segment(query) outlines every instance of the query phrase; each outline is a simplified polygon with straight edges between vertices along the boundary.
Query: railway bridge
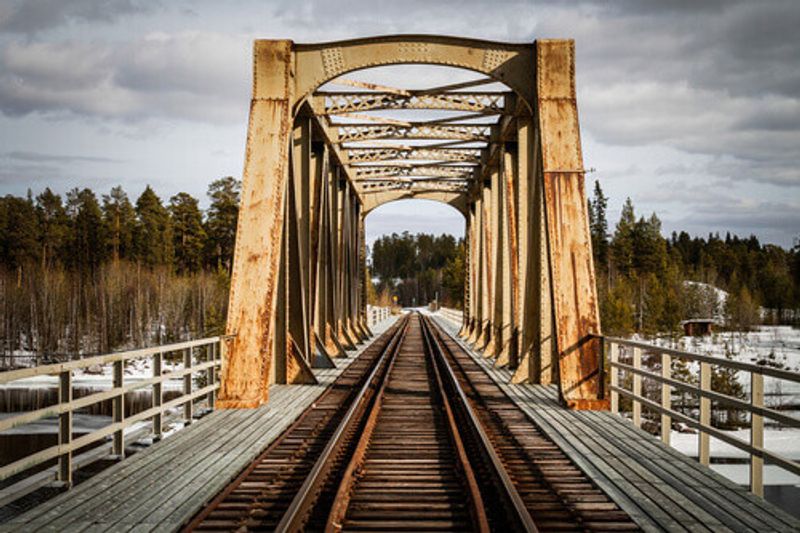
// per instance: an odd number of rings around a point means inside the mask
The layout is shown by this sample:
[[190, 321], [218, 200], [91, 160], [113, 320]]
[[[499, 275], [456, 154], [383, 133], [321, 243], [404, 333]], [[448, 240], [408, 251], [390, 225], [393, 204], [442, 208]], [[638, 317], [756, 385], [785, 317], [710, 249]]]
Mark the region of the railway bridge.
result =
[[[1, 373], [0, 384], [51, 374], [57, 378], [58, 404], [0, 420], [0, 431], [56, 416], [59, 442], [1, 467], [0, 503], [30, 500], [0, 526], [4, 530], [327, 530], [604, 530], [797, 531], [798, 516], [764, 501], [764, 471], [800, 475], [798, 460], [769, 449], [764, 424], [798, 428], [799, 418], [764, 404], [764, 380], [800, 383], [798, 373], [603, 336], [600, 323], [588, 223], [576, 97], [574, 43], [566, 39], [514, 44], [435, 36], [392, 36], [317, 44], [256, 40], [249, 128], [226, 331], [223, 336]], [[464, 309], [399, 313], [368, 307], [364, 217], [384, 203], [417, 197], [450, 204], [464, 216], [467, 251]], [[353, 71], [405, 64], [430, 64], [473, 71], [471, 80], [417, 89], [368, 84], [347, 77]], [[710, 468], [716, 440], [739, 450], [747, 462], [747, 486], [732, 482]], [[97, 364], [112, 367], [109, 390], [75, 399], [73, 374]], [[112, 424], [76, 436], [72, 415], [103, 400], [113, 402]], [[750, 427], [747, 440], [712, 425], [712, 402], [744, 411]], [[711, 376], [716, 367], [744, 373], [751, 389], [746, 400], [713, 390]], [[696, 432], [696, 458], [669, 447], [676, 423]], [[151, 363], [152, 378], [126, 379], [126, 365], [141, 358]], [[125, 397], [138, 389], [151, 390], [150, 407], [134, 412]], [[688, 412], [672, 408], [672, 393], [693, 394], [699, 407]], [[685, 381], [671, 371], [678, 360], [697, 370], [697, 379]], [[43, 503], [35, 496], [54, 484], [69, 489]]]

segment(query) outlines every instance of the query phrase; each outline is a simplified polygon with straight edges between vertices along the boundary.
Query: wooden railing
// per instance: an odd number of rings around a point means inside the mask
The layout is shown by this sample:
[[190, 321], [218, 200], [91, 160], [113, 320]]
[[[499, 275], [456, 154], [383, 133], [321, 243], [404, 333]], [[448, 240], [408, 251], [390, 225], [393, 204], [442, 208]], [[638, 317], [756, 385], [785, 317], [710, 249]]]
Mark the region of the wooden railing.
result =
[[[750, 462], [750, 490], [763, 498], [763, 468], [765, 463], [772, 464], [800, 476], [800, 463], [764, 448], [764, 418], [770, 419], [778, 425], [793, 428], [800, 428], [800, 419], [764, 405], [764, 377], [800, 384], [800, 374], [785, 370], [671, 349], [619, 338], [604, 337], [604, 347], [610, 366], [610, 394], [611, 412], [619, 414], [621, 396], [631, 400], [631, 418], [634, 425], [641, 427], [643, 406], [659, 415], [661, 440], [669, 446], [672, 421], [680, 422], [698, 431], [698, 459], [701, 464], [710, 465], [710, 437], [716, 438], [748, 454]], [[745, 412], [750, 416], [750, 438], [747, 442], [713, 426], [711, 420], [711, 401]], [[750, 374], [749, 402], [711, 389], [712, 366]], [[696, 418], [672, 409], [672, 395], [673, 389], [694, 395], [699, 399]], [[672, 373], [672, 363], [674, 359], [699, 364], [698, 385], [677, 379]], [[660, 402], [649, 398], [642, 394], [643, 379], [652, 381], [660, 385]], [[660, 369], [642, 368], [643, 354], [654, 356]], [[620, 372], [626, 372], [630, 379], [620, 380]], [[630, 382], [630, 389], [621, 386], [624, 380]], [[621, 362], [623, 350], [626, 362]]]
[[391, 307], [382, 307], [367, 305], [367, 324], [370, 328], [379, 323], [389, 318], [391, 311]]
[[[213, 408], [216, 392], [219, 387], [218, 374], [227, 338], [218, 336], [208, 338], [155, 347], [96, 356], [60, 363], [0, 372], [0, 384], [7, 384], [23, 379], [46, 375], [58, 375], [58, 402], [53, 405], [32, 411], [19, 413], [0, 420], [0, 432], [50, 417], [58, 417], [58, 444], [30, 454], [0, 468], [0, 481], [16, 476], [43, 463], [57, 459], [57, 468], [48, 475], [38, 474], [39, 486], [54, 479], [67, 486], [72, 484], [73, 456], [77, 450], [110, 438], [112, 456], [124, 458], [126, 431], [135, 425], [148, 420], [153, 421], [149, 432], [136, 431], [140, 435], [150, 433], [158, 440], [164, 432], [165, 417], [168, 410], [182, 407], [182, 418], [186, 424], [191, 423], [196, 403], [206, 401], [209, 408]], [[73, 372], [99, 365], [112, 365], [111, 388], [79, 398], [73, 398]], [[109, 400], [113, 403], [111, 424], [73, 439], [73, 414], [78, 410]], [[152, 398], [151, 407], [126, 417], [124, 399], [126, 394], [147, 387], [151, 388]], [[151, 358], [152, 377], [125, 383], [125, 364], [130, 361]], [[0, 499], [8, 501], [37, 488], [37, 484], [23, 481], [4, 489]], [[181, 395], [169, 401], [164, 400], [165, 382], [170, 380], [182, 380]], [[165, 371], [165, 361], [177, 359], [180, 369]]]

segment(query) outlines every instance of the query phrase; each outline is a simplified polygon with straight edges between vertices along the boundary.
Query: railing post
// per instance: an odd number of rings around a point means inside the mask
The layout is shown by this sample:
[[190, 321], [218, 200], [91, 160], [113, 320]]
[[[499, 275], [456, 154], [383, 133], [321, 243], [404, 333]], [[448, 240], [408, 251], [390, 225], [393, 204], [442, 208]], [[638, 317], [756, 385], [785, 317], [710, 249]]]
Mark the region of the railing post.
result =
[[[750, 455], [750, 489], [755, 495], [764, 498], [763, 479], [763, 457], [755, 454], [751, 450]], [[753, 448], [763, 449], [764, 443], [764, 427], [763, 416], [751, 411], [750, 446]], [[751, 405], [755, 408], [762, 408], [764, 404], [764, 395], [763, 374], [756, 372], [751, 372]]]
[[[641, 427], [641, 403], [638, 398], [640, 398], [642, 394], [642, 378], [640, 374], [634, 372], [633, 377], [633, 393], [632, 416], [633, 424], [637, 427]], [[636, 346], [633, 350], [633, 366], [635, 370], [641, 370], [641, 349]]]
[[609, 342], [609, 348], [610, 366], [609, 370], [610, 374], [610, 385], [611, 389], [610, 396], [610, 409], [613, 414], [619, 414], [619, 393], [615, 390], [619, 383], [618, 374], [618, 370], [615, 365], [618, 363], [619, 357], [619, 345], [613, 342]]
[[[68, 448], [72, 440], [72, 410], [71, 407], [59, 415], [59, 430], [58, 434], [59, 442], [59, 446]], [[72, 453], [70, 450], [64, 451], [62, 450], [58, 460], [59, 469], [58, 472], [58, 480], [68, 487], [72, 485]], [[72, 402], [72, 379], [71, 370], [67, 370], [59, 374], [59, 403], [63, 405]]]
[[[153, 431], [155, 440], [161, 440], [163, 432], [163, 382], [159, 381], [153, 384], [152, 391], [152, 406], [160, 408], [153, 418]], [[153, 377], [161, 377], [163, 373], [163, 352], [156, 352], [153, 357]]]
[[[708, 466], [710, 461], [710, 441], [708, 433], [701, 429], [698, 438], [698, 458], [701, 464]], [[702, 426], [710, 426], [711, 422], [711, 406], [710, 399], [701, 394], [699, 400], [699, 421]], [[705, 362], [700, 362], [700, 393], [709, 391], [711, 387], [711, 368], [709, 363]]]
[[[185, 424], [191, 424], [193, 415], [193, 404], [192, 400], [188, 400], [183, 405]], [[192, 374], [191, 372], [184, 375], [183, 384], [183, 394], [188, 397], [192, 392]], [[192, 349], [188, 348], [184, 350], [184, 369], [190, 369], [192, 366]]]
[[113, 433], [113, 437], [112, 454], [119, 459], [123, 459], [125, 455], [124, 434], [124, 429], [122, 425], [125, 415], [125, 399], [123, 389], [122, 391], [124, 376], [124, 360], [120, 360], [113, 363], [113, 388], [118, 392], [112, 401], [112, 411], [113, 423], [120, 425], [119, 429]]
[[[670, 445], [671, 429], [671, 416], [663, 413], [661, 415], [661, 436], [662, 442], [668, 446]], [[661, 390], [661, 408], [667, 410], [671, 410], [671, 386], [666, 383], [662, 383]], [[661, 374], [662, 378], [667, 379], [671, 379], [671, 359], [670, 354], [662, 353], [661, 360], [662, 365]]]
[[[218, 347], [223, 341], [220, 339], [210, 345], [210, 349], [207, 353], [207, 360], [216, 363], [217, 359]], [[207, 378], [206, 381], [208, 386], [214, 385], [216, 382], [216, 370], [215, 366], [212, 366], [207, 369], [206, 374]], [[216, 394], [215, 390], [211, 390], [207, 395], [207, 401], [209, 409], [214, 409]]]

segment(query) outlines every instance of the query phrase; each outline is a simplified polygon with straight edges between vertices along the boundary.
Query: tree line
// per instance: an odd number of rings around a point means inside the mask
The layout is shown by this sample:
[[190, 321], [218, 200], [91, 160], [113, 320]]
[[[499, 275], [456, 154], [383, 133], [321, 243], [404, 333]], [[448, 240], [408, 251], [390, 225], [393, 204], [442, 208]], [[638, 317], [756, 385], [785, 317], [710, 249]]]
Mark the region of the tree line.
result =
[[[182, 191], [164, 201], [148, 186], [133, 202], [120, 186], [100, 196], [89, 188], [73, 189], [63, 197], [48, 189], [28, 197], [4, 196], [0, 203], [0, 353], [65, 354], [93, 353], [220, 333], [224, 323], [239, 204], [240, 182], [229, 176], [215, 181], [208, 187], [209, 208], [202, 210], [197, 199]], [[744, 329], [762, 320], [797, 324], [800, 313], [800, 244], [791, 250], [760, 242], [756, 237], [724, 236], [691, 237], [683, 231], [664, 238], [658, 216], [638, 217], [629, 198], [612, 232], [608, 227], [607, 200], [598, 181], [588, 205], [603, 329], [610, 334], [674, 332], [682, 319], [726, 315], [732, 327]], [[374, 283], [369, 285], [371, 303], [387, 305], [395, 295], [401, 305], [424, 305], [435, 299], [447, 306], [462, 308], [465, 270], [465, 242], [450, 235], [404, 234], [385, 235], [372, 244], [370, 265]], [[728, 292], [727, 302], [721, 307], [714, 286]]]
[[212, 182], [208, 190], [209, 208], [201, 211], [198, 199], [182, 191], [164, 203], [149, 185], [133, 203], [121, 187], [115, 187], [100, 197], [89, 188], [71, 190], [63, 198], [48, 188], [34, 197], [30, 191], [25, 198], [8, 195], [0, 199], [0, 336], [4, 341], [1, 353], [34, 353], [41, 356], [103, 352], [129, 346], [143, 346], [220, 332], [225, 317], [228, 281], [234, 247], [241, 182], [230, 176]]
[[459, 308], [463, 307], [465, 267], [465, 244], [463, 239], [457, 239], [449, 234], [437, 235], [421, 233], [412, 235], [408, 231], [400, 234], [385, 235], [376, 240], [371, 247], [370, 271], [374, 277], [374, 292], [370, 300], [379, 305], [390, 305], [393, 296], [397, 296], [397, 303], [402, 306], [423, 306], [434, 300], [438, 300], [441, 305]]
[[[655, 212], [648, 217], [637, 217], [630, 197], [626, 200], [613, 233], [609, 231], [607, 216], [607, 198], [597, 180], [589, 203], [590, 228], [597, 275], [597, 285], [604, 331], [615, 334], [674, 332], [683, 319], [724, 317], [731, 328], [747, 329], [763, 320], [778, 323], [798, 323], [800, 304], [800, 241], [791, 251], [772, 244], [761, 244], [756, 236], [742, 238], [729, 233], [723, 238], [717, 233], [702, 237], [692, 237], [686, 232], [673, 232], [668, 238], [662, 237], [661, 223]], [[716, 288], [728, 293], [723, 303]]]

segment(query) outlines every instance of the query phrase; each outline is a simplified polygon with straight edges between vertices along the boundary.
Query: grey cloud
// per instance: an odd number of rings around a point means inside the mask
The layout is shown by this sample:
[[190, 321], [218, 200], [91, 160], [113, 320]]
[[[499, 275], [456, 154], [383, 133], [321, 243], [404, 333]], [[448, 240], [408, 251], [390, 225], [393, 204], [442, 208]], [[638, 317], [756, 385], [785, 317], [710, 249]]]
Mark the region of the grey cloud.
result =
[[33, 33], [54, 28], [70, 22], [111, 22], [122, 16], [144, 11], [146, 9], [144, 4], [135, 0], [17, 0], [11, 0], [0, 8], [0, 30], [15, 33]]
[[36, 112], [55, 115], [95, 117], [135, 121], [151, 118], [173, 118], [213, 123], [242, 122], [246, 114], [248, 96], [250, 41], [238, 36], [193, 32], [170, 35], [154, 33], [136, 41], [117, 43], [85, 43], [72, 41], [31, 43], [12, 40], [0, 53], [0, 111], [9, 116], [22, 116]]
[[5, 157], [12, 160], [31, 162], [43, 162], [66, 163], [80, 162], [99, 163], [118, 163], [122, 160], [112, 158], [92, 156], [68, 155], [62, 155], [25, 151], [12, 151], [5, 153]]

